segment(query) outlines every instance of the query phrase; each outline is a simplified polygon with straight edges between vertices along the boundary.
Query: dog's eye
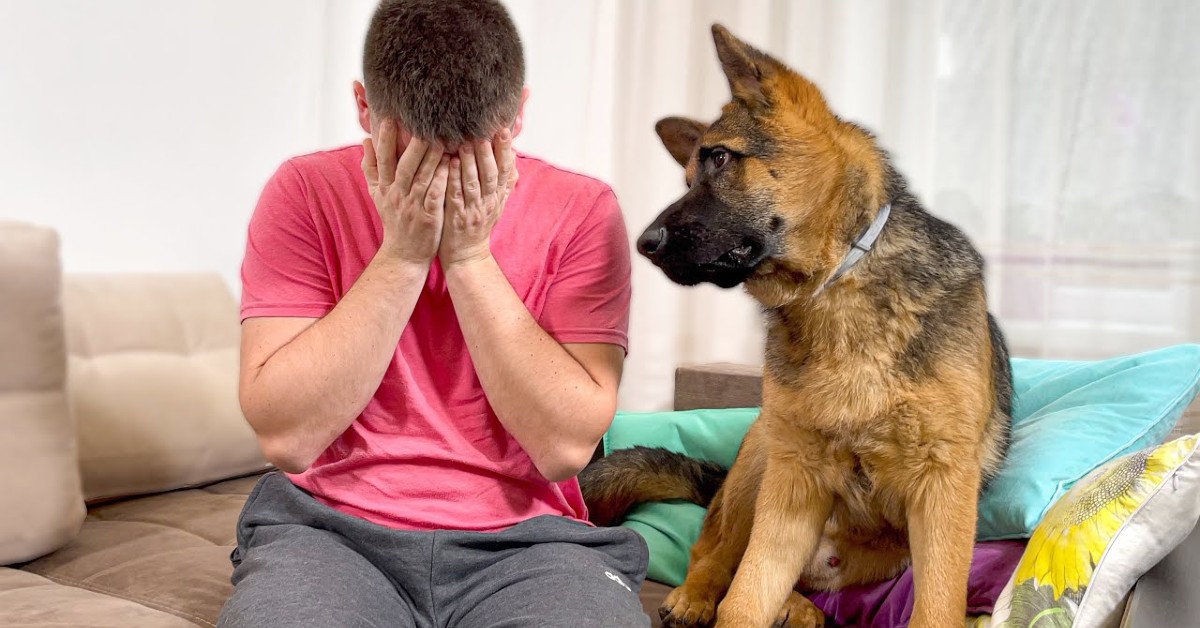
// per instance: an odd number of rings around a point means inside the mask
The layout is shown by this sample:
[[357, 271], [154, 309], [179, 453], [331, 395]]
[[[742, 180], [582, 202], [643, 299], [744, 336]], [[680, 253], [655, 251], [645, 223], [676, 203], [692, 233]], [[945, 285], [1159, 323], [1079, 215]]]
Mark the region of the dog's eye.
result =
[[714, 170], [718, 170], [724, 167], [728, 162], [730, 158], [730, 155], [728, 151], [722, 148], [717, 148], [710, 151], [709, 158], [711, 166]]

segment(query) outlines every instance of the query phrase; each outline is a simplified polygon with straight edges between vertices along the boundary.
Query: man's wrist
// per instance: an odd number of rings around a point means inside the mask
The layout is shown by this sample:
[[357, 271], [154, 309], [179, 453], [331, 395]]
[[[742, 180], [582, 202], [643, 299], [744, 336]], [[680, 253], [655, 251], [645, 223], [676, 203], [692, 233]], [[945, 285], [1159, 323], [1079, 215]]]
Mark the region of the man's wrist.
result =
[[370, 265], [376, 267], [392, 276], [404, 278], [423, 277], [427, 275], [430, 265], [430, 261], [423, 262], [402, 257], [389, 252], [382, 247], [371, 261]]
[[477, 253], [460, 257], [453, 260], [443, 260], [443, 269], [447, 276], [469, 273], [495, 263], [495, 261], [488, 249]]

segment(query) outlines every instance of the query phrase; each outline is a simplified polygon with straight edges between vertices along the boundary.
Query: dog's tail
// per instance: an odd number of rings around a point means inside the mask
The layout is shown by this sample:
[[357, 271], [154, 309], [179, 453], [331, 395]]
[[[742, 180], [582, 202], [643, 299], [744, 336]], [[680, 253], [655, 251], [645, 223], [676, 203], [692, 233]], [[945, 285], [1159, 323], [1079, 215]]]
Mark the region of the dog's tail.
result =
[[578, 476], [582, 492], [589, 511], [589, 518], [594, 524], [602, 526], [613, 525], [637, 504], [656, 501], [683, 500], [707, 507], [719, 489], [727, 473], [721, 466], [659, 448], [637, 446], [632, 448], [619, 450], [590, 464]]

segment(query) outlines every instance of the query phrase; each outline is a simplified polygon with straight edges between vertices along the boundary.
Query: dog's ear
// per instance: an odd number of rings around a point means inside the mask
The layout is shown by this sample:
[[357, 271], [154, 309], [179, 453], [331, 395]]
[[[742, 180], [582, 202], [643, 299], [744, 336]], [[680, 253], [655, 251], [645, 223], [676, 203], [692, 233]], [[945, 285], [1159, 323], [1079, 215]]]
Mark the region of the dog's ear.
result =
[[734, 98], [750, 105], [766, 105], [768, 100], [764, 90], [764, 79], [768, 74], [780, 70], [780, 65], [777, 61], [734, 36], [730, 31], [720, 24], [712, 24], [712, 33], [718, 58], [728, 81]]
[[668, 117], [656, 122], [655, 129], [662, 142], [672, 157], [682, 166], [686, 167], [689, 160], [696, 149], [701, 137], [708, 125], [698, 121], [680, 117]]
[[717, 54], [729, 83], [734, 99], [752, 109], [771, 106], [773, 98], [789, 102], [800, 112], [811, 119], [829, 120], [833, 116], [817, 86], [775, 58], [738, 39], [720, 24], [713, 24], [712, 31]]

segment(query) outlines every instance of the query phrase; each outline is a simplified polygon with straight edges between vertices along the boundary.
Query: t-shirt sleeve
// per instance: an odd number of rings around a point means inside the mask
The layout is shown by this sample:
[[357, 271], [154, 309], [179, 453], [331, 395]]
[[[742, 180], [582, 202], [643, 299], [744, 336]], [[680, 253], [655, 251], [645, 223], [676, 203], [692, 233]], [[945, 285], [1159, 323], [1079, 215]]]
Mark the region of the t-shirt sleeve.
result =
[[250, 221], [241, 272], [242, 286], [241, 319], [268, 316], [299, 317], [322, 317], [333, 307], [336, 301], [321, 244], [306, 197], [306, 186], [296, 167], [286, 162], [270, 178], [260, 196]]
[[547, 333], [561, 343], [605, 343], [619, 345], [628, 352], [628, 332], [631, 291], [631, 261], [626, 227], [616, 196], [607, 188], [598, 198], [585, 219], [575, 231], [567, 245], [549, 289], [540, 322]]

